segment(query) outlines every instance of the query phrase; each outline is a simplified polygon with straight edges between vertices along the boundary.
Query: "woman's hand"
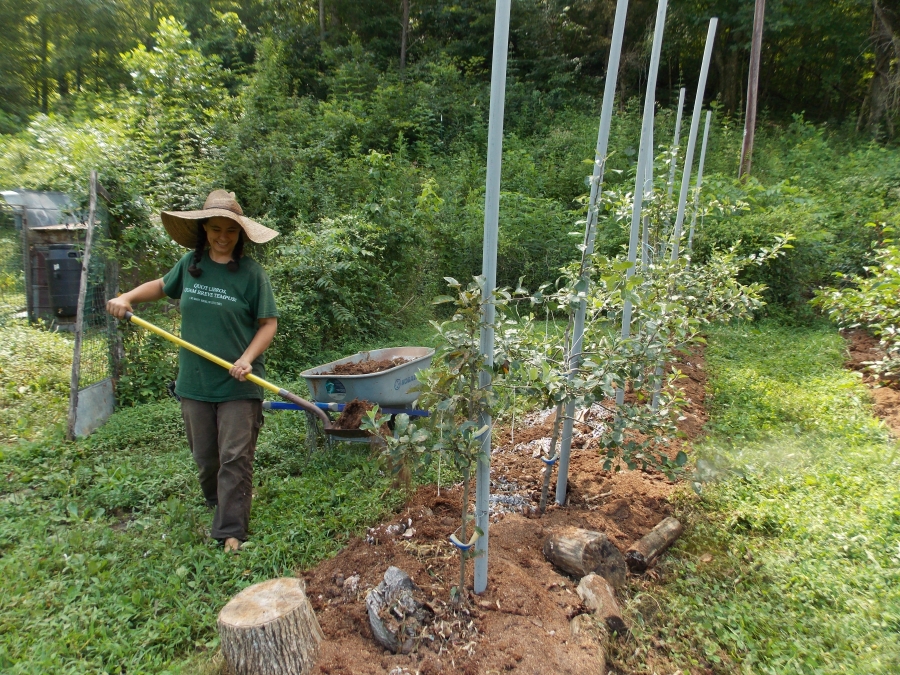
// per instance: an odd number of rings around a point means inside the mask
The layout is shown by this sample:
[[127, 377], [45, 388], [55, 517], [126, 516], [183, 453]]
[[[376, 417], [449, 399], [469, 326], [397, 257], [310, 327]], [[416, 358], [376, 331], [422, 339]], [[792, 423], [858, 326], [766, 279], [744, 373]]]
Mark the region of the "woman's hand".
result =
[[131, 303], [123, 295], [109, 300], [106, 305], [106, 311], [111, 315], [119, 319], [123, 319], [126, 312], [134, 312]]
[[138, 303], [154, 301], [164, 298], [165, 294], [163, 290], [163, 279], [159, 278], [145, 283], [119, 296], [108, 301], [106, 307], [107, 312], [116, 318], [123, 319], [126, 312], [133, 312], [132, 303]]
[[242, 357], [235, 362], [229, 371], [230, 375], [240, 381], [246, 381], [246, 376], [252, 372], [252, 365], [247, 360]]

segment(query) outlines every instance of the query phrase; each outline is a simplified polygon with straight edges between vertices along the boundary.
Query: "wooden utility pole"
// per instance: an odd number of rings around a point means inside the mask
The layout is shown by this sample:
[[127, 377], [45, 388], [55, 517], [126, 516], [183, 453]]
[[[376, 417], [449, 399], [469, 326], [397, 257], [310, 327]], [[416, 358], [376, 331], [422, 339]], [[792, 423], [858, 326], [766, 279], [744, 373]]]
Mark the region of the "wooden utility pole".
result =
[[401, 35], [400, 69], [405, 71], [407, 52], [408, 34], [410, 10], [410, 0], [402, 0], [402, 12]]
[[755, 0], [755, 7], [748, 82], [745, 124], [739, 171], [739, 178], [743, 179], [750, 174], [756, 119], [756, 112], [758, 96], [758, 85], [765, 6], [765, 0]]

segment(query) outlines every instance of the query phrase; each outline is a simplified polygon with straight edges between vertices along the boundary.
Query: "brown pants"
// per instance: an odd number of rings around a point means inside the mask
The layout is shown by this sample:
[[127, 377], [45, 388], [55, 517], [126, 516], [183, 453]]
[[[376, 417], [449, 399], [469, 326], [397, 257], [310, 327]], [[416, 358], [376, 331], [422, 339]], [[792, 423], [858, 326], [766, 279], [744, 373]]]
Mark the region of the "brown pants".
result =
[[208, 506], [215, 507], [211, 533], [212, 538], [222, 540], [233, 537], [243, 542], [247, 539], [252, 496], [253, 462], [259, 431], [263, 423], [262, 401], [250, 399], [215, 403], [182, 398], [181, 405], [190, 449], [199, 470], [199, 482]]

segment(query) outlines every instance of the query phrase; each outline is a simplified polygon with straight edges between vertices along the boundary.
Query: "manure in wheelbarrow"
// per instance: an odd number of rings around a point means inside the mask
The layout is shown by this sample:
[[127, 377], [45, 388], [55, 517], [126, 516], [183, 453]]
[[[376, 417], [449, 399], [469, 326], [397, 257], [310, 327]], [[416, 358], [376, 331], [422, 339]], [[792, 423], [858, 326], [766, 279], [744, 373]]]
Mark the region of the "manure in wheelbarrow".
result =
[[339, 375], [363, 375], [381, 372], [404, 364], [411, 360], [403, 357], [396, 357], [392, 359], [368, 360], [352, 363], [337, 364], [331, 371], [318, 373], [322, 375], [332, 374]]
[[354, 399], [346, 404], [338, 419], [334, 423], [334, 427], [339, 429], [348, 430], [355, 430], [359, 428], [366, 413], [374, 407], [372, 403], [362, 400]]

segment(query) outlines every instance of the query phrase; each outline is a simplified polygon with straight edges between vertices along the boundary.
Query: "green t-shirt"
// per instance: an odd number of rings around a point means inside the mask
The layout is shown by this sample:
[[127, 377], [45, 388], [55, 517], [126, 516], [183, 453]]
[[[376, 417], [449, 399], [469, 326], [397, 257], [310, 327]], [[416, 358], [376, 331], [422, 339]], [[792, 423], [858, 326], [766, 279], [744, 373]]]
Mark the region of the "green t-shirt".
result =
[[[250, 258], [242, 257], [238, 272], [230, 272], [226, 265], [213, 262], [206, 251], [198, 267], [204, 272], [196, 279], [187, 272], [193, 256], [192, 252], [185, 255], [163, 278], [163, 290], [167, 296], [180, 300], [182, 318], [181, 333], [182, 338], [230, 362], [237, 361], [252, 340], [259, 328], [258, 319], [279, 316], [269, 279], [260, 265]], [[213, 402], [262, 398], [262, 388], [248, 381], [242, 382], [232, 377], [226, 369], [182, 347], [179, 354], [179, 370], [175, 390], [178, 395], [191, 399]], [[252, 364], [252, 374], [265, 378], [264, 356], [260, 355]]]

